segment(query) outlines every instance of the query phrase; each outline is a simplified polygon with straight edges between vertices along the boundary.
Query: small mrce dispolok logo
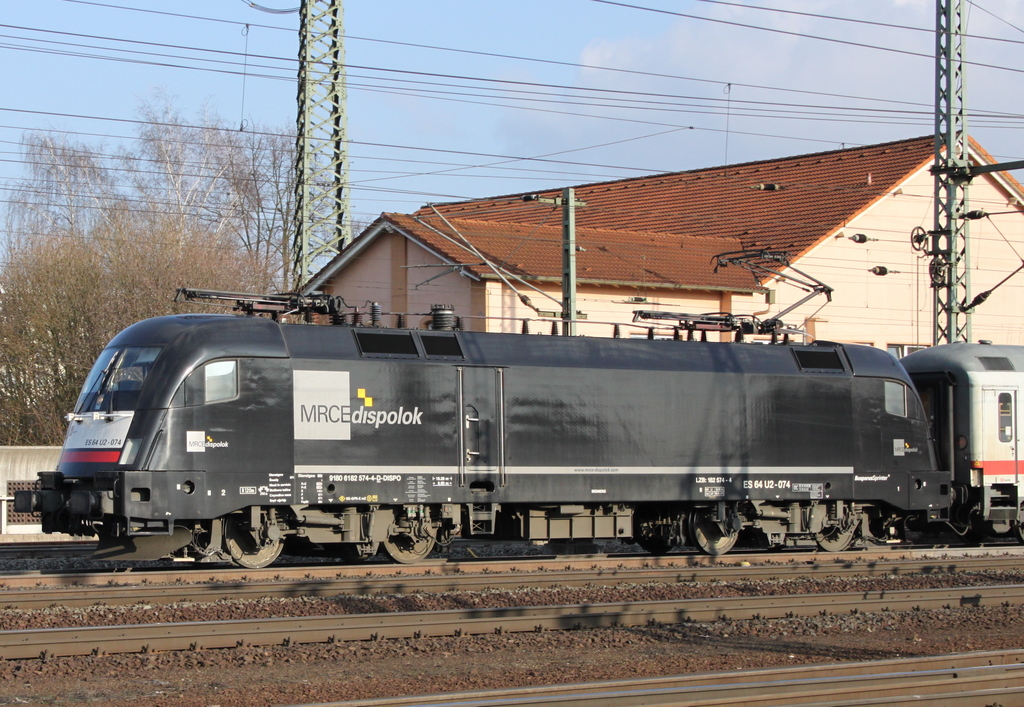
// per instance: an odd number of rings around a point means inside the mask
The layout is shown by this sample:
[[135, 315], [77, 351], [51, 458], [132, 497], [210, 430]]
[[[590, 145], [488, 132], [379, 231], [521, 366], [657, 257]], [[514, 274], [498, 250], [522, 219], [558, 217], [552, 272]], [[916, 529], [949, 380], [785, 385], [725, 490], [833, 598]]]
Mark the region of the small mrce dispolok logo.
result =
[[208, 449], [217, 448], [228, 448], [230, 444], [226, 441], [216, 441], [211, 437], [206, 435], [206, 431], [186, 431], [186, 446], [187, 452], [204, 452]]
[[349, 371], [320, 371], [294, 370], [293, 374], [294, 390], [293, 412], [295, 439], [316, 440], [351, 440], [352, 425], [368, 425], [376, 429], [386, 425], [421, 425], [423, 412], [416, 406], [409, 410], [402, 406], [392, 410], [376, 409], [374, 399], [364, 387], [356, 390], [356, 401], [352, 400]]
[[912, 453], [916, 453], [919, 451], [917, 447], [913, 447], [903, 439], [893, 439], [893, 452], [894, 456], [902, 457]]

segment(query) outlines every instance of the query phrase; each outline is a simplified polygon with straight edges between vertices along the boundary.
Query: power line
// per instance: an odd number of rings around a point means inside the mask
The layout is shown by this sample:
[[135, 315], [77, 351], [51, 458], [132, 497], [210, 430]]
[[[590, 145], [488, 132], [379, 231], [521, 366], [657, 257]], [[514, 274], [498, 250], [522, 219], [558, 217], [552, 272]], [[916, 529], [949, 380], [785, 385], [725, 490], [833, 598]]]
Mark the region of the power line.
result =
[[[922, 105], [917, 103], [819, 91], [812, 91], [731, 81], [698, 78], [677, 75], [539, 58], [516, 55], [375, 38], [346, 34], [346, 40], [361, 41], [437, 51], [489, 57], [599, 71], [712, 84], [723, 86], [728, 83], [735, 87], [856, 100], [867, 100], [897, 104]], [[134, 8], [84, 0], [61, 0], [65, 2], [189, 19], [229, 24], [240, 27], [247, 26], [279, 31], [294, 32], [292, 28], [269, 25], [262, 25], [230, 20], [139, 8]], [[1012, 40], [974, 35], [969, 35], [976, 39], [1013, 42]], [[851, 22], [864, 23], [868, 22], [847, 18], [835, 18]], [[769, 9], [750, 6], [743, 6], [749, 9]], [[833, 19], [829, 16], [821, 15], [822, 18]], [[902, 29], [898, 24], [890, 27]]]
[[[346, 68], [388, 73], [399, 73], [434, 78], [442, 78], [483, 83], [596, 93], [602, 95], [615, 95], [686, 100], [697, 100], [713, 103], [723, 103], [724, 99], [667, 93], [520, 81], [485, 77], [348, 64]], [[274, 60], [296, 65], [298, 60], [268, 55], [244, 54], [240, 52], [99, 36], [0, 24], [0, 27], [91, 39], [112, 41], [193, 52], [213, 53], [224, 56]], [[860, 107], [811, 104], [807, 105], [775, 102], [735, 99], [734, 103], [755, 106], [775, 106], [789, 108], [802, 108], [825, 109], [836, 111], [858, 111], [879, 112], [886, 109]], [[161, 53], [116, 49], [118, 51], [167, 58], [182, 59], [246, 67], [248, 63], [188, 57]], [[71, 53], [70, 56], [147, 64], [151, 62], [137, 62], [121, 58]], [[34, 41], [96, 49], [107, 48], [74, 43], [30, 39]], [[255, 75], [258, 77], [294, 81], [294, 76]], [[50, 53], [40, 49], [8, 46], [9, 49]], [[186, 65], [160, 64], [167, 67], [206, 70]], [[914, 105], [925, 111], [929, 107], [922, 103], [898, 102], [902, 105]], [[433, 82], [407, 81], [429, 85], [452, 86], [458, 84], [438, 84]], [[272, 69], [277, 67], [253, 65], [257, 68]], [[23, 39], [9, 35], [0, 35], [7, 38]], [[233, 74], [245, 72], [220, 71]], [[361, 78], [356, 74], [351, 74], [355, 78]], [[493, 89], [510, 91], [515, 89]], [[386, 79], [397, 81], [401, 79]]]

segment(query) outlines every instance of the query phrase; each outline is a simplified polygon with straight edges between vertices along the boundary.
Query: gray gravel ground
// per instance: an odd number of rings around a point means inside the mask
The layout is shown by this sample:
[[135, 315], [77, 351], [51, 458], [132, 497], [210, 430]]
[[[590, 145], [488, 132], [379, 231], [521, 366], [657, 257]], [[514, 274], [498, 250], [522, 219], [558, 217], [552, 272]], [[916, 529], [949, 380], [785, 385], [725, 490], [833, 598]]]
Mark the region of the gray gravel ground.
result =
[[[1024, 642], [1024, 607], [997, 607], [698, 623], [630, 628], [355, 643], [0, 662], [0, 705], [22, 704], [210, 707], [285, 704], [664, 675], [715, 670], [1021, 647]], [[81, 610], [55, 607], [37, 611], [0, 610], [0, 629], [105, 625], [127, 623], [423, 610], [461, 606], [510, 606], [539, 604], [849, 591], [1022, 582], [1024, 571], [900, 577], [628, 585], [615, 588], [585, 588], [381, 596], [183, 603], [167, 606], [89, 607]], [[47, 561], [53, 569], [87, 565], [83, 560]], [[506, 552], [524, 554], [520, 544]]]

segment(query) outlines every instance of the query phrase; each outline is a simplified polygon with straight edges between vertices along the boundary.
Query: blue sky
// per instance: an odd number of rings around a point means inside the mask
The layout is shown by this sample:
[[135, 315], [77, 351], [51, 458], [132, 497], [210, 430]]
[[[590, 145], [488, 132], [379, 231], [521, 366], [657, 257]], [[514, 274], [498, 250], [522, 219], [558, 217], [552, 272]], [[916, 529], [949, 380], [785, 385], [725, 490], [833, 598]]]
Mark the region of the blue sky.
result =
[[[363, 222], [383, 211], [409, 211], [427, 202], [493, 195], [793, 155], [932, 133], [934, 0], [737, 0], [731, 4], [686, 0], [636, 0], [625, 6], [593, 0], [474, 0], [349, 0], [345, 6], [349, 76], [349, 125], [353, 216]], [[0, 76], [0, 180], [9, 181], [25, 175], [19, 144], [26, 130], [62, 130], [96, 147], [132, 138], [141, 103], [169, 95], [180, 114], [195, 120], [207, 110], [233, 125], [285, 130], [294, 124], [298, 15], [262, 13], [243, 0], [35, 0], [3, 3], [0, 49], [6, 69]], [[1008, 0], [978, 0], [969, 7], [968, 61], [968, 99], [973, 135], [998, 158], [1024, 160], [1024, 3]], [[261, 0], [263, 7], [294, 8], [299, 0]], [[846, 18], [841, 21], [778, 10]]]

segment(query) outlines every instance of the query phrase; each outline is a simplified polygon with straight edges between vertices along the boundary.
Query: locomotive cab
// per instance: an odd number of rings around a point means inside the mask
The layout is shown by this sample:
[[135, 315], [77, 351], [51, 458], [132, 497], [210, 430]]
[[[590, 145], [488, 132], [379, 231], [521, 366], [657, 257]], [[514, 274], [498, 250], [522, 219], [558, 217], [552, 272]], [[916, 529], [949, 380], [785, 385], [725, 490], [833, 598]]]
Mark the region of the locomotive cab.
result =
[[[68, 426], [57, 470], [39, 473], [41, 490], [16, 493], [15, 506], [41, 514], [44, 531], [99, 537], [98, 558], [156, 559], [194, 542], [196, 530], [186, 521], [207, 516], [211, 511], [224, 516], [248, 508], [250, 502], [220, 489], [216, 497], [207, 482], [210, 473], [228, 472], [230, 468], [280, 465], [280, 457], [264, 453], [238, 454], [237, 447], [246, 447], [245, 425], [239, 423], [239, 405], [248, 407], [243, 416], [257, 426], [251, 434], [270, 446], [289, 443], [291, 431], [268, 424], [265, 399], [287, 379], [287, 353], [274, 322], [225, 315], [184, 315], [146, 320], [124, 330], [104, 349], [87, 377], [73, 412], [67, 415]], [[290, 460], [290, 447], [277, 452]], [[224, 432], [239, 429], [228, 442]]]

